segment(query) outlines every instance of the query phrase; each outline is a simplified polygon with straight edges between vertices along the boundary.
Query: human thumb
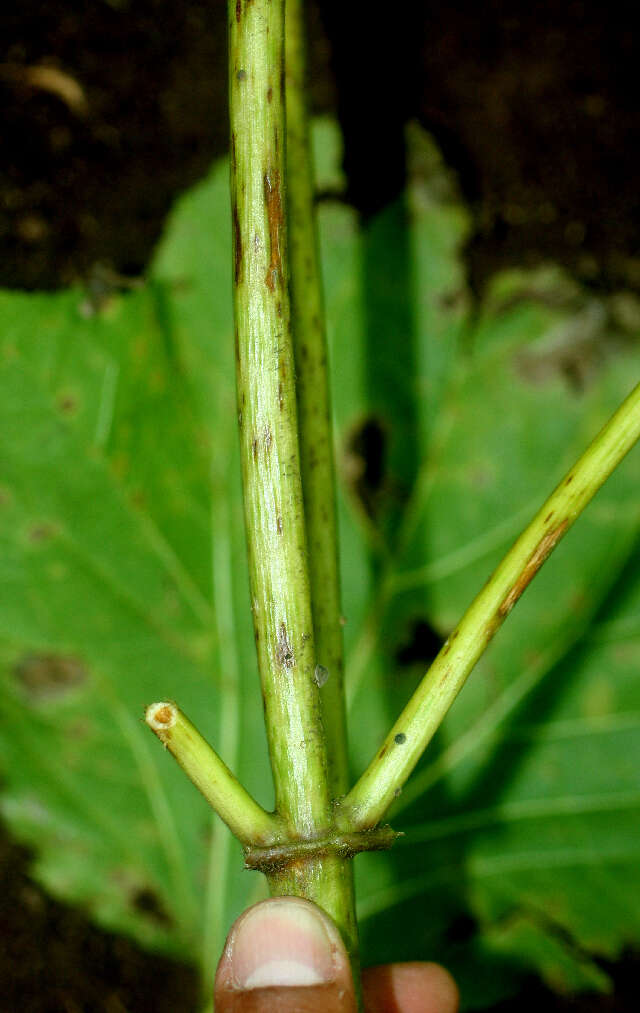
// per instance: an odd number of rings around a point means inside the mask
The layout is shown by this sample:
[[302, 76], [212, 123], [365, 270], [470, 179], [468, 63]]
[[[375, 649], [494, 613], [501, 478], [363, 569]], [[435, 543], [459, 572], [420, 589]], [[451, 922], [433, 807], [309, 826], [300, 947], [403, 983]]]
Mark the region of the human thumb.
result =
[[256, 904], [241, 915], [231, 929], [217, 970], [214, 993], [216, 1013], [356, 1013], [356, 1003], [349, 961], [337, 928], [328, 916], [312, 903], [298, 898], [279, 897]]

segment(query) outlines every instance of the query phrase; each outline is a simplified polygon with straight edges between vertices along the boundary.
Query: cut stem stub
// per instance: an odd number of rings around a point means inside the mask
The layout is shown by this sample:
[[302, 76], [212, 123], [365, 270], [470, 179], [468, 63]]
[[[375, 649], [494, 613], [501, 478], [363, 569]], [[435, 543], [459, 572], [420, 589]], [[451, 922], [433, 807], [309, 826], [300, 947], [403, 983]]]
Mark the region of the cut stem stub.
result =
[[222, 760], [178, 707], [172, 702], [163, 701], [151, 704], [146, 710], [145, 719], [148, 725], [174, 757], [194, 784], [244, 847], [254, 846], [269, 847], [281, 842], [283, 835], [281, 823], [276, 816], [265, 811], [252, 797], [240, 783]]

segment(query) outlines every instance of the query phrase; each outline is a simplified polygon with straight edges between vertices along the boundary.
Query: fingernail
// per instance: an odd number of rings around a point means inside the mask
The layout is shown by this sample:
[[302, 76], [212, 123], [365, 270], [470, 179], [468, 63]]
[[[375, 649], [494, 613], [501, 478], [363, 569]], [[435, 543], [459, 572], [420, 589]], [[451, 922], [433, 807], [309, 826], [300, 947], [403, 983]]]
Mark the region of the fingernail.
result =
[[335, 956], [341, 944], [337, 931], [328, 918], [303, 901], [292, 898], [276, 898], [257, 905], [248, 911], [239, 921], [230, 943], [230, 971], [237, 988], [245, 990], [276, 986], [309, 986], [328, 983], [336, 978]]

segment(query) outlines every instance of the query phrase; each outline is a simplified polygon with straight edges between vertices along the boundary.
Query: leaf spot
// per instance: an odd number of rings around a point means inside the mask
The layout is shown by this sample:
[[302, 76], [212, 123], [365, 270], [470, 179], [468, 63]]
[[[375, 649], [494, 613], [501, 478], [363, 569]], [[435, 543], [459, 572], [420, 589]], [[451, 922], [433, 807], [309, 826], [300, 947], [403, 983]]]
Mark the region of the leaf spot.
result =
[[56, 527], [52, 522], [46, 521], [35, 524], [28, 529], [28, 540], [35, 544], [45, 542], [54, 537], [56, 533]]
[[83, 662], [77, 656], [49, 653], [28, 653], [14, 665], [13, 673], [15, 678], [33, 702], [37, 702], [61, 697], [84, 684], [88, 678], [88, 672]]

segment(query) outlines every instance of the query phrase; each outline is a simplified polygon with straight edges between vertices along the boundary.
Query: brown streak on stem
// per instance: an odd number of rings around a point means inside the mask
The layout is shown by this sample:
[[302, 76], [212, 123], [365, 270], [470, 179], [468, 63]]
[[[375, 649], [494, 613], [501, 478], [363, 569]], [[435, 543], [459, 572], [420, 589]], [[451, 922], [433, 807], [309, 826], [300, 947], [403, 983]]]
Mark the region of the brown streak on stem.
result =
[[505, 616], [498, 612], [498, 614], [494, 615], [486, 624], [484, 628], [484, 638], [486, 643], [488, 644], [495, 634], [504, 620]]
[[451, 668], [447, 667], [443, 673], [440, 679], [439, 686], [442, 687], [446, 683], [449, 678], [451, 674]]
[[241, 276], [243, 251], [238, 212], [237, 205], [234, 200], [232, 211], [234, 244], [233, 242], [234, 254], [234, 277], [235, 285], [238, 286]]
[[507, 616], [550, 554], [569, 526], [569, 520], [565, 519], [556, 528], [544, 535], [533, 552], [516, 582], [506, 596], [498, 609], [498, 616], [503, 618]]
[[270, 251], [270, 259], [265, 280], [268, 288], [273, 292], [277, 282], [282, 282], [282, 273], [280, 231], [284, 221], [282, 207], [280, 183], [280, 175], [278, 171], [268, 170], [264, 176], [264, 193], [268, 220]]

